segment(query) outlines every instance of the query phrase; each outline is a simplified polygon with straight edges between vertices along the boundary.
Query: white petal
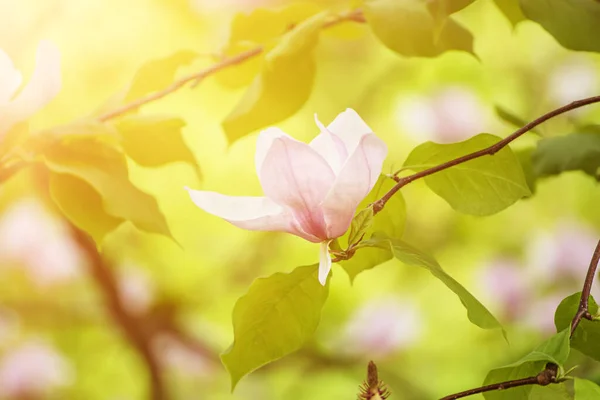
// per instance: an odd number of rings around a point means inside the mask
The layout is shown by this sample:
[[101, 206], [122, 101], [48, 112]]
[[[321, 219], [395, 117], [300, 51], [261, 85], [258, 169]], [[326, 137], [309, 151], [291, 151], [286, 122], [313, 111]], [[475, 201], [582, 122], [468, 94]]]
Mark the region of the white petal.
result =
[[353, 109], [348, 108], [348, 109], [338, 115], [328, 126], [328, 130], [338, 136], [344, 143], [349, 154], [353, 152], [362, 137], [366, 134], [373, 133], [372, 130]]
[[11, 98], [17, 89], [21, 84], [22, 80], [22, 76], [20, 72], [15, 69], [12, 61], [6, 53], [0, 49], [0, 106], [6, 104]]
[[335, 182], [322, 205], [324, 215], [327, 226], [328, 237], [335, 238], [344, 234], [350, 225], [353, 216], [359, 204], [368, 194], [375, 184], [381, 172], [383, 163], [387, 154], [387, 147], [383, 141], [373, 134], [367, 134], [362, 138], [337, 177]]
[[324, 286], [326, 285], [327, 277], [328, 276], [332, 266], [332, 261], [328, 251], [329, 245], [331, 241], [324, 241], [320, 243], [320, 258], [318, 276], [319, 282]]
[[302, 231], [295, 220], [291, 212], [265, 197], [245, 197], [229, 196], [214, 192], [193, 190], [186, 187], [193, 202], [200, 208], [209, 213], [224, 219], [234, 225], [247, 230], [264, 231], [275, 231], [291, 233], [313, 242], [320, 240]]
[[60, 63], [60, 54], [58, 50], [54, 45], [47, 41], [42, 41], [39, 46], [36, 57], [36, 65], [32, 77], [24, 88], [13, 101], [6, 104], [0, 108], [0, 132], [8, 130], [11, 126], [28, 118], [44, 106], [56, 96], [59, 91], [61, 86]]
[[340, 171], [348, 155], [344, 142], [336, 135], [328, 130], [319, 120], [316, 113], [314, 116], [315, 122], [320, 129], [320, 134], [311, 141], [309, 145], [326, 160], [336, 175]]
[[257, 140], [255, 156], [255, 164], [257, 176], [260, 176], [260, 171], [261, 171], [264, 160], [268, 153], [275, 139], [283, 137], [292, 138], [280, 129], [274, 127], [270, 127], [260, 132]]

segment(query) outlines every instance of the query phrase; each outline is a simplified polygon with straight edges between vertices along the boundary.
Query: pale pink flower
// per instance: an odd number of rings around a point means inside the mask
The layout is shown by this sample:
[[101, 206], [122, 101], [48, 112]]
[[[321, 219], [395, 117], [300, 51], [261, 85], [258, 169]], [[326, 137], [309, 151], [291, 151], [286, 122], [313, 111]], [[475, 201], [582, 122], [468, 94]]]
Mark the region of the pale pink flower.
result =
[[269, 128], [261, 132], [258, 138], [255, 159], [256, 169], [265, 197], [232, 197], [213, 192], [188, 190], [195, 204], [206, 211], [220, 217], [237, 226], [248, 230], [288, 232], [315, 243], [321, 243], [320, 252], [319, 281], [324, 285], [331, 266], [331, 259], [328, 252], [328, 244], [334, 239], [343, 235], [348, 229], [357, 207], [374, 186], [381, 172], [383, 162], [387, 154], [387, 147], [372, 131], [354, 110], [348, 109], [342, 113], [326, 128], [314, 117], [321, 132], [309, 145], [296, 140], [277, 128]]
[[189, 376], [204, 376], [210, 373], [212, 369], [212, 363], [198, 353], [193, 351], [171, 336], [167, 334], [161, 334], [154, 338], [152, 343], [153, 349], [164, 363], [170, 367], [179, 371]]
[[436, 93], [428, 97], [422, 96], [405, 99], [399, 105], [397, 117], [398, 123], [407, 134], [420, 141], [431, 140], [440, 143], [451, 143], [465, 140], [483, 131], [485, 126], [487, 112], [472, 90], [458, 86], [449, 86], [443, 88]]
[[513, 319], [522, 315], [528, 303], [530, 287], [527, 274], [515, 261], [506, 259], [498, 259], [489, 263], [482, 268], [480, 274], [480, 281], [483, 289], [488, 298], [499, 305], [507, 318]]
[[6, 132], [17, 123], [26, 120], [43, 107], [58, 94], [61, 86], [60, 63], [60, 55], [58, 49], [51, 43], [43, 40], [38, 46], [35, 69], [28, 83], [16, 94], [22, 83], [22, 74], [15, 69], [12, 61], [5, 52], [0, 49], [0, 135]]
[[53, 389], [70, 384], [73, 380], [74, 371], [69, 363], [53, 348], [41, 342], [33, 341], [12, 349], [0, 359], [0, 396], [14, 397], [41, 396]]
[[399, 350], [407, 348], [418, 340], [422, 330], [422, 319], [419, 314], [419, 310], [412, 302], [394, 297], [385, 297], [369, 301], [356, 311], [347, 324], [341, 342], [344, 348], [353, 354], [361, 354], [369, 356], [385, 356]]
[[118, 273], [118, 284], [120, 297], [125, 307], [133, 314], [141, 314], [147, 311], [153, 303], [155, 295], [155, 289], [154, 284], [150, 276], [145, 271], [138, 267], [127, 265]]
[[570, 102], [597, 94], [599, 83], [597, 68], [593, 61], [582, 56], [578, 56], [570, 59], [558, 66], [549, 77], [549, 95], [557, 104], [566, 104]]
[[65, 225], [46, 211], [40, 203], [34, 200], [22, 200], [9, 208], [2, 216], [0, 220], [0, 263], [7, 265], [14, 264], [25, 268], [34, 282], [41, 286], [67, 281], [76, 277], [81, 274], [81, 267], [84, 261], [81, 251], [71, 238]]

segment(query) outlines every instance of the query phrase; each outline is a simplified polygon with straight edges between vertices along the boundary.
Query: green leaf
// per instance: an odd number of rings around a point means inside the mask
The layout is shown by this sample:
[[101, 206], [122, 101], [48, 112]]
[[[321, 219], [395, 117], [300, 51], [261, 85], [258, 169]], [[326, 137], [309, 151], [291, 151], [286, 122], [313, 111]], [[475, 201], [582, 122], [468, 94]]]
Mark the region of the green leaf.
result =
[[242, 377], [262, 366], [297, 350], [311, 337], [319, 324], [321, 311], [328, 294], [328, 286], [322, 286], [318, 280], [318, 265], [297, 267], [290, 273], [277, 273], [268, 277], [255, 280], [247, 293], [237, 301], [233, 311], [234, 342], [221, 358], [230, 374], [233, 389]]
[[353, 219], [350, 228], [348, 243], [350, 245], [357, 243], [365, 234], [369, 228], [372, 224], [373, 220], [373, 207], [368, 207], [358, 212], [358, 213]]
[[600, 386], [593, 382], [585, 379], [578, 378], [574, 378], [575, 394], [575, 400], [593, 400], [600, 399]]
[[137, 72], [125, 97], [124, 102], [128, 102], [135, 100], [155, 91], [161, 90], [173, 83], [176, 72], [180, 67], [188, 65], [198, 57], [197, 53], [187, 50], [181, 50], [169, 56], [147, 62]]
[[[570, 354], [569, 337], [569, 329], [564, 329], [541, 344], [533, 351], [516, 362], [500, 368], [491, 370], [485, 378], [484, 385], [488, 385], [501, 382], [535, 376], [544, 369], [546, 364], [550, 362], [558, 365], [560, 370]], [[499, 391], [492, 391], [484, 393], [485, 400], [528, 400], [533, 386], [527, 385]]]
[[312, 52], [318, 40], [319, 33], [327, 14], [320, 13], [299, 24], [292, 30], [283, 36], [280, 41], [265, 57], [260, 74], [256, 77], [239, 102], [223, 122], [223, 127], [228, 138], [232, 142], [253, 131], [281, 121], [289, 117], [302, 107], [309, 97], [311, 92], [315, 74], [315, 64]]
[[525, 178], [527, 185], [532, 195], [536, 189], [537, 176], [534, 170], [532, 156], [535, 149], [534, 147], [528, 147], [526, 148], [517, 150], [514, 152], [521, 165]]
[[[421, 267], [428, 270], [458, 296], [461, 302], [466, 309], [469, 320], [474, 324], [484, 329], [493, 329], [502, 327], [495, 317], [467, 290], [451, 276], [447, 274], [433, 257], [398, 239], [393, 239], [381, 237], [375, 237], [369, 240], [361, 242], [360, 247], [354, 257], [358, 257], [363, 252], [370, 249], [373, 253], [377, 249], [376, 255], [382, 260], [388, 255], [392, 255], [404, 264]], [[357, 268], [349, 269], [343, 262], [342, 265], [351, 276], [354, 276], [366, 268], [359, 270]]]
[[[504, 121], [518, 128], [525, 126], [528, 122], [524, 119], [516, 115], [512, 112], [501, 106], [495, 105], [494, 109], [498, 117]], [[534, 129], [528, 131], [537, 134], [535, 135], [540, 135], [538, 131]]]
[[591, 132], [589, 133], [577, 133], [545, 139], [538, 142], [538, 146], [532, 155], [533, 167], [534, 171], [537, 176], [544, 176], [557, 175], [566, 171], [571, 171], [580, 170], [593, 177], [600, 180], [600, 134]]
[[495, 4], [504, 15], [514, 27], [520, 22], [526, 19], [521, 8], [519, 4], [519, 0], [494, 0]]
[[[364, 11], [366, 19], [377, 38], [387, 47], [400, 54], [406, 56], [434, 57], [448, 50], [461, 50], [473, 53], [473, 39], [472, 34], [450, 18], [440, 19], [437, 14], [435, 19], [428, 8], [427, 3], [419, 0], [366, 0], [364, 4]], [[434, 10], [436, 14], [440, 10]]]
[[[570, 343], [572, 347], [594, 359], [600, 361], [600, 321], [590, 321], [586, 319], [582, 319], [574, 333]], [[558, 330], [570, 328], [571, 322], [578, 309], [581, 293], [579, 292], [565, 298], [558, 307], [555, 314], [555, 324]], [[588, 308], [590, 313], [595, 316], [598, 312], [598, 306], [592, 296], [590, 296]]]
[[521, 8], [526, 17], [537, 22], [547, 31], [563, 46], [572, 50], [600, 52], [600, 22], [600, 4], [595, 0], [520, 0]]
[[[114, 219], [102, 226], [110, 226], [116, 219], [129, 220], [140, 229], [147, 231], [161, 234], [171, 237], [165, 218], [158, 207], [155, 198], [141, 191], [130, 182], [125, 157], [117, 149], [102, 141], [88, 138], [66, 140], [58, 140], [44, 148], [43, 155], [45, 165], [52, 173], [71, 176], [84, 182], [92, 188], [102, 198], [102, 205], [105, 213]], [[94, 209], [74, 211], [77, 203], [77, 191], [64, 192], [70, 186], [63, 184], [49, 188], [56, 198], [64, 199], [68, 195], [76, 198], [68, 202], [62, 201], [59, 205], [67, 216], [80, 215], [74, 223], [79, 223], [81, 228], [91, 233], [95, 232], [98, 239], [98, 230], [92, 226], [81, 226], [84, 220], [81, 215], [82, 211], [92, 215]], [[88, 221], [94, 220], [94, 216], [88, 216]], [[55, 177], [54, 182], [59, 179]]]
[[[510, 148], [507, 146], [492, 156], [486, 155], [449, 168], [425, 177], [426, 184], [437, 194], [446, 200], [452, 208], [462, 213], [481, 216], [494, 214], [508, 207], [523, 197], [531, 194], [524, 176], [520, 163]], [[498, 142], [501, 138], [488, 134], [480, 134], [465, 141], [451, 144], [439, 144], [431, 142], [427, 142], [419, 146], [412, 151], [405, 162], [406, 167], [418, 172], [482, 149], [486, 148]]]
[[[293, 3], [280, 8], [257, 8], [249, 13], [238, 13], [234, 16], [231, 26], [228, 44], [223, 51], [223, 56], [233, 56], [261, 45], [269, 49], [273, 47], [273, 43], [276, 39], [284, 34], [292, 27], [318, 13], [320, 9], [316, 4], [308, 3]], [[227, 68], [220, 71], [216, 74], [216, 78], [222, 85], [232, 88], [237, 88], [249, 84], [260, 71], [264, 56], [260, 55], [232, 68]]]
[[185, 142], [181, 130], [186, 125], [182, 119], [173, 117], [152, 115], [137, 115], [120, 119], [115, 125], [121, 137], [121, 144], [127, 155], [140, 165], [147, 167], [155, 167], [174, 162], [187, 162], [195, 168], [199, 178], [201, 178], [200, 168], [191, 151]]

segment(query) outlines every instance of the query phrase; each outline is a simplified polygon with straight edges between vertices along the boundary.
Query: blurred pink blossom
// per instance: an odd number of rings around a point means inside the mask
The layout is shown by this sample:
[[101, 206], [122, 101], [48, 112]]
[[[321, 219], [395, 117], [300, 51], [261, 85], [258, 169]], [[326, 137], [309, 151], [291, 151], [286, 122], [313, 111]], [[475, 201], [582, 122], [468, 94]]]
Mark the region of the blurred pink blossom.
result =
[[81, 273], [80, 268], [83, 262], [83, 257], [80, 250], [70, 237], [66, 228], [62, 222], [51, 215], [36, 200], [23, 200], [11, 206], [2, 216], [0, 220], [0, 264], [18, 264], [25, 268], [33, 281], [42, 286], [65, 281], [71, 279]]
[[417, 341], [422, 330], [422, 319], [417, 307], [410, 301], [394, 297], [385, 297], [369, 301], [356, 310], [346, 325], [342, 341], [345, 349], [353, 354], [359, 354], [367, 356], [382, 357], [408, 347]]
[[549, 86], [550, 96], [557, 104], [566, 104], [570, 102], [597, 94], [599, 87], [598, 68], [593, 61], [583, 56], [575, 56], [558, 66], [549, 76]]
[[178, 340], [167, 334], [163, 334], [156, 337], [153, 341], [153, 347], [164, 364], [189, 376], [206, 376], [212, 369], [212, 364], [211, 362], [182, 344]]
[[556, 281], [566, 277], [582, 282], [599, 239], [600, 234], [588, 227], [573, 221], [562, 221], [552, 232], [543, 232], [536, 236], [529, 246], [527, 255], [529, 267], [535, 275], [535, 279], [540, 279]]
[[74, 378], [74, 372], [70, 365], [55, 349], [48, 345], [37, 341], [33, 341], [9, 350], [0, 361], [0, 394], [9, 397], [40, 397], [54, 389], [71, 384]]
[[206, 191], [188, 190], [194, 203], [207, 212], [220, 217], [237, 226], [248, 230], [288, 232], [315, 243], [321, 243], [320, 250], [319, 281], [324, 285], [331, 268], [331, 260], [328, 250], [329, 243], [334, 239], [343, 235], [348, 229], [357, 207], [374, 186], [381, 172], [383, 162], [387, 154], [387, 146], [373, 132], [354, 110], [348, 109], [336, 117], [326, 129], [315, 116], [315, 121], [321, 132], [309, 145], [296, 140], [277, 128], [269, 128], [261, 132], [258, 138], [255, 157], [256, 171], [266, 197], [234, 197]]
[[400, 103], [397, 116], [399, 124], [406, 133], [420, 142], [429, 140], [440, 143], [451, 143], [465, 140], [485, 130], [486, 116], [486, 111], [472, 90], [458, 86], [447, 86], [429, 97], [421, 96], [408, 98]]
[[155, 292], [154, 283], [149, 275], [141, 268], [130, 265], [125, 265], [118, 274], [118, 281], [119, 293], [122, 301], [128, 311], [134, 314], [142, 314], [153, 304]]
[[555, 312], [558, 306], [564, 298], [573, 293], [568, 291], [561, 290], [545, 297], [543, 297], [532, 302], [524, 319], [525, 324], [544, 334], [551, 334], [556, 332], [556, 328], [554, 322], [554, 318]]
[[23, 81], [21, 73], [16, 70], [11, 59], [4, 51], [0, 49], [0, 135], [4, 134], [15, 124], [25, 120], [42, 108], [58, 94], [61, 86], [60, 63], [60, 55], [58, 49], [51, 43], [47, 41], [41, 41], [37, 50], [35, 70], [28, 83], [16, 94]]
[[527, 273], [524, 269], [520, 267], [516, 261], [507, 259], [497, 259], [483, 266], [480, 273], [480, 281], [482, 286], [482, 290], [490, 301], [499, 305], [505, 318], [512, 320], [520, 317], [526, 312], [527, 302], [530, 298], [528, 291], [530, 288]]

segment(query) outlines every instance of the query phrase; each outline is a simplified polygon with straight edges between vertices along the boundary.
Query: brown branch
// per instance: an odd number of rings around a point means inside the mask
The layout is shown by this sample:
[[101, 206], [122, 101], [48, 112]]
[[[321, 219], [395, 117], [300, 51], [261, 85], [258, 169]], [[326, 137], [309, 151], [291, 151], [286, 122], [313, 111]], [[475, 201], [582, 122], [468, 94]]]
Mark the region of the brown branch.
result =
[[[194, 87], [201, 81], [217, 72], [232, 66], [238, 65], [263, 53], [265, 49], [262, 45], [223, 60], [199, 72], [183, 77], [162, 90], [153, 93], [101, 115], [98, 119], [103, 122], [133, 111], [146, 104], [162, 98], [174, 92], [192, 82]], [[365, 22], [365, 18], [360, 10], [353, 10], [353, 11], [340, 15], [324, 23], [322, 28], [326, 29], [347, 21], [360, 22]]]
[[141, 322], [127, 311], [119, 295], [117, 281], [110, 268], [97, 249], [96, 245], [92, 238], [78, 228], [71, 226], [73, 236], [76, 241], [85, 252], [89, 260], [90, 273], [102, 291], [109, 311], [116, 324], [120, 327], [126, 337], [135, 348], [143, 359], [148, 370], [150, 381], [150, 400], [167, 400], [169, 397], [166, 390], [160, 364], [151, 347], [150, 338], [143, 329]]
[[533, 385], [546, 386], [553, 383], [558, 383], [557, 376], [558, 370], [558, 366], [552, 363], [548, 363], [545, 368], [545, 369], [535, 376], [514, 380], [483, 386], [443, 397], [439, 400], [453, 400], [466, 397], [473, 395], [491, 391], [501, 390], [528, 385]]
[[591, 104], [600, 102], [600, 96], [595, 96], [573, 102], [549, 112], [532, 121], [505, 138], [491, 146], [441, 164], [402, 178], [396, 178], [397, 183], [380, 199], [373, 204], [374, 214], [377, 214], [385, 205], [390, 198], [403, 187], [416, 180], [480, 157], [487, 155], [493, 155], [524, 134], [546, 121], [554, 117], [569, 111]]
[[588, 304], [593, 282], [599, 261], [600, 261], [600, 241], [599, 241], [593, 254], [585, 279], [578, 310], [575, 315], [572, 321], [570, 335], [573, 336], [575, 330], [583, 318], [590, 320], [594, 319], [593, 318], [588, 309]]

